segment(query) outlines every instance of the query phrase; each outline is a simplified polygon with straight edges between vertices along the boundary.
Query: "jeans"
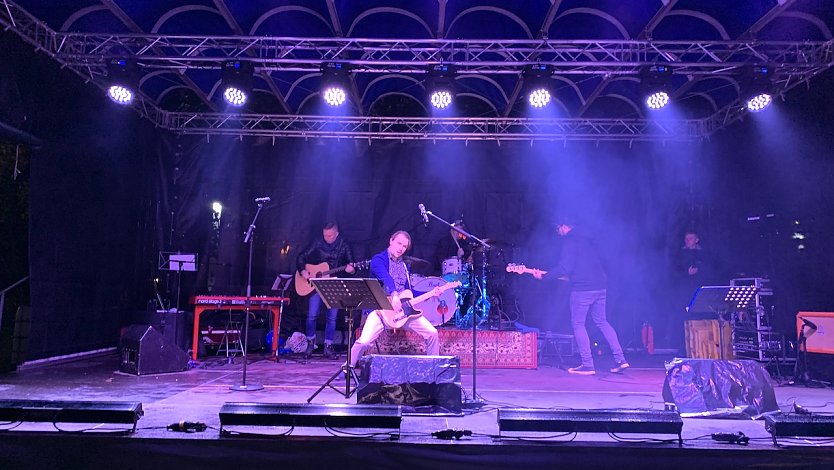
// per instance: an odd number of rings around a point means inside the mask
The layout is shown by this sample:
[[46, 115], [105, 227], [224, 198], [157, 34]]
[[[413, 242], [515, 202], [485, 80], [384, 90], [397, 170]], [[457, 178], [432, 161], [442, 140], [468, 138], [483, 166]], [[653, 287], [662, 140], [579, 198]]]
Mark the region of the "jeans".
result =
[[606, 319], [606, 290], [597, 290], [593, 291], [572, 291], [570, 297], [571, 321], [575, 338], [583, 366], [594, 368], [589, 335], [586, 328], [586, 321], [589, 312], [593, 321], [602, 333], [612, 352], [617, 363], [625, 362], [625, 358], [616, 333]]
[[[385, 326], [377, 311], [373, 311], [367, 315], [360, 338], [357, 339], [351, 349], [350, 366], [355, 366], [365, 349], [371, 345], [379, 336], [384, 330]], [[439, 355], [440, 348], [437, 329], [423, 316], [418, 317], [410, 319], [402, 326], [405, 328], [411, 330], [423, 337], [426, 342], [426, 355]]]
[[[319, 310], [322, 304], [322, 300], [317, 291], [310, 296], [306, 326], [307, 339], [315, 341], [316, 336], [316, 326]], [[325, 325], [325, 344], [332, 344], [334, 339], [338, 308], [332, 308], [327, 310], [327, 317]]]

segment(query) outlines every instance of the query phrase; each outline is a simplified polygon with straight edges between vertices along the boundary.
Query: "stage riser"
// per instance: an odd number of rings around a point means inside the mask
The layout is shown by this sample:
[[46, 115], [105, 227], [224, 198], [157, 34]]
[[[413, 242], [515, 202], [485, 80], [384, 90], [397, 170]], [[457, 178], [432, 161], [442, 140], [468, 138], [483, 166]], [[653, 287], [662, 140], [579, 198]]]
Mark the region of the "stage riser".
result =
[[[535, 332], [525, 333], [514, 331], [478, 331], [476, 346], [478, 368], [533, 369], [537, 367], [537, 336]], [[422, 337], [412, 332], [403, 330], [396, 331], [386, 330], [379, 338], [375, 346], [369, 351], [375, 354], [398, 355], [414, 355], [425, 354], [425, 342]], [[472, 331], [457, 329], [439, 329], [440, 356], [459, 356], [461, 367], [472, 368]]]

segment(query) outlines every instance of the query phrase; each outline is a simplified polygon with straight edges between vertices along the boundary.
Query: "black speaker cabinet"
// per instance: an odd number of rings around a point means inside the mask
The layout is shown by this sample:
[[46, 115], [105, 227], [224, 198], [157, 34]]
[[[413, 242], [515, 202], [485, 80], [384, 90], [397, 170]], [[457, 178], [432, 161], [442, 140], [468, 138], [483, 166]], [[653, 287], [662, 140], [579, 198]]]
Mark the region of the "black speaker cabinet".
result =
[[403, 413], [434, 414], [461, 414], [460, 360], [455, 356], [408, 356], [369, 355], [365, 357], [357, 391], [357, 404], [396, 404], [403, 405]]
[[122, 337], [120, 343], [121, 363], [119, 368], [122, 372], [139, 375], [184, 371], [188, 368], [189, 355], [170, 340], [166, 338], [150, 325], [131, 325]]

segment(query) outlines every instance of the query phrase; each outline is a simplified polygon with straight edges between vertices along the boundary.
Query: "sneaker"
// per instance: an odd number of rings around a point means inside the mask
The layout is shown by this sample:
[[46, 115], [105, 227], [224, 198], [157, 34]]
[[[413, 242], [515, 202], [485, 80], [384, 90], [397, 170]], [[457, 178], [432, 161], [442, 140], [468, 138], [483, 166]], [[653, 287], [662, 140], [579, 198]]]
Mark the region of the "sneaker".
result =
[[568, 372], [572, 374], [585, 375], [594, 375], [595, 371], [592, 366], [588, 366], [580, 365], [581, 366], [570, 368], [569, 367]]
[[336, 358], [336, 354], [333, 348], [332, 344], [325, 344], [323, 352], [324, 357], [327, 359], [334, 359]]
[[315, 348], [315, 343], [312, 341], [308, 341], [306, 351], [305, 349], [304, 358], [309, 360], [312, 356], [313, 352]]
[[630, 367], [630, 366], [627, 362], [623, 361], [624, 362], [618, 362], [616, 366], [611, 369], [610, 370], [611, 373], [621, 373], [626, 369]]

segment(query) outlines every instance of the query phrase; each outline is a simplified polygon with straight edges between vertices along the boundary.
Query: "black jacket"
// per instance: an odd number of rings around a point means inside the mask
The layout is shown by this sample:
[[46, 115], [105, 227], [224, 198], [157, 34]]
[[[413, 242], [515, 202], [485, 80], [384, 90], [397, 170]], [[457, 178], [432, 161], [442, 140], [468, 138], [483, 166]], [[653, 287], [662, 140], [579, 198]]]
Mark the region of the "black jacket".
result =
[[571, 285], [571, 290], [576, 291], [606, 290], [607, 279], [603, 261], [590, 239], [571, 231], [564, 238], [562, 250], [558, 266], [548, 270], [548, 277], [553, 276], [554, 278], [567, 277]]
[[349, 244], [340, 236], [331, 244], [327, 244], [321, 237], [307, 246], [297, 257], [297, 268], [299, 272], [305, 269], [305, 264], [311, 264], [315, 265], [323, 262], [327, 263], [330, 269], [346, 265], [354, 262], [353, 254]]

